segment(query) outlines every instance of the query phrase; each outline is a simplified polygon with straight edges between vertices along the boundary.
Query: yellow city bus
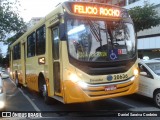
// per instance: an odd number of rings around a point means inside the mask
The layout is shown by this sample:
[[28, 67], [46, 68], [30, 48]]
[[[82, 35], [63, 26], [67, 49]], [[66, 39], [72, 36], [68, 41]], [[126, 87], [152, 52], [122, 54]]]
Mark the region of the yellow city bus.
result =
[[23, 35], [10, 46], [10, 67], [11, 71], [10, 73], [11, 77], [18, 86], [23, 86], [40, 93], [44, 96], [44, 100], [47, 104], [50, 98], [53, 98], [64, 103], [78, 103], [122, 96], [135, 93], [138, 89], [138, 77], [139, 79], [137, 60], [137, 43], [135, 35], [133, 23], [126, 9], [117, 6], [91, 2], [65, 2], [58, 5], [55, 9], [32, 28]]

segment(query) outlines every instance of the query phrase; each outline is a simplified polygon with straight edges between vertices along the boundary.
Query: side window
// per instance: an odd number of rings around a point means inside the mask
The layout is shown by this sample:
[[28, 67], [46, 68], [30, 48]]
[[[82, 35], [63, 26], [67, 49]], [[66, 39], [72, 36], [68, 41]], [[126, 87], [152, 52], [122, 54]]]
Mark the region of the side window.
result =
[[142, 64], [138, 64], [140, 72], [145, 72]]
[[14, 46], [13, 51], [13, 60], [17, 60], [21, 58], [20, 43], [18, 43], [18, 44]]
[[52, 35], [53, 39], [52, 37], [53, 48], [53, 58], [56, 60], [60, 59], [59, 58], [59, 30], [60, 29], [56, 28], [51, 31], [53, 32]]
[[27, 41], [27, 57], [30, 57], [35, 56], [35, 41], [36, 35], [35, 37], [35, 32], [33, 33], [32, 34], [28, 36]]
[[46, 29], [45, 31], [45, 26], [43, 26], [37, 30], [36, 33], [36, 53], [37, 55], [41, 55], [45, 53], [46, 39], [46, 31], [45, 33]]
[[153, 78], [153, 75], [148, 71], [146, 67], [141, 64], [138, 64], [140, 72], [140, 75], [150, 78], [154, 79]]

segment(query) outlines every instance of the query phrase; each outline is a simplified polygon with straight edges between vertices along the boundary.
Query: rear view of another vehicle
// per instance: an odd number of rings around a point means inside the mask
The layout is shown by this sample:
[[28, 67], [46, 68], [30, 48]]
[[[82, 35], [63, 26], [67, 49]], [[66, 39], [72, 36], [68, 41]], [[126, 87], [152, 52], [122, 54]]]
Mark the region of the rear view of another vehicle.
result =
[[0, 73], [0, 111], [4, 111], [5, 109], [5, 104], [6, 98], [6, 94], [4, 90], [3, 79], [2, 81], [1, 75]]
[[5, 79], [9, 78], [9, 75], [7, 74], [5, 69], [1, 67], [0, 66], [0, 72], [2, 80], [3, 79]]

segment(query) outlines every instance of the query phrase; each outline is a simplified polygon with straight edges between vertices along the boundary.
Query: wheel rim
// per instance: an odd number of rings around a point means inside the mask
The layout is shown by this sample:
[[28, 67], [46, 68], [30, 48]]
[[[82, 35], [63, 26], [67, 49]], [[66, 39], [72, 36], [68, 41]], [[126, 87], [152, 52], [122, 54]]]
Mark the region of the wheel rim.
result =
[[47, 91], [45, 83], [43, 86], [42, 93], [44, 97], [47, 95]]
[[159, 92], [156, 96], [156, 103], [160, 108], [160, 94]]
[[16, 81], [16, 85], [18, 85], [18, 79], [16, 77], [15, 83]]

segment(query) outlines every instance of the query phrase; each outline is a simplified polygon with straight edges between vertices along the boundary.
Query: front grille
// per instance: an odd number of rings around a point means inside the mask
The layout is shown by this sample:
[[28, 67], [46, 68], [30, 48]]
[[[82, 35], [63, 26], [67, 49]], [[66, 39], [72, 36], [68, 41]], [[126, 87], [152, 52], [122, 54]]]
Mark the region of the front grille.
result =
[[[112, 83], [102, 84], [93, 85], [89, 84], [88, 85], [87, 89], [83, 89], [86, 94], [91, 97], [103, 96], [112, 95], [113, 95], [126, 92], [129, 90], [133, 83], [134, 82], [130, 80], [131, 78], [126, 80], [119, 82], [121, 81], [113, 83], [112, 81]], [[116, 86], [116, 89], [115, 90], [105, 91], [105, 87], [108, 86], [112, 86], [112, 85]]]
[[101, 75], [114, 74], [123, 73], [127, 71], [134, 65], [136, 60], [137, 60], [137, 56], [135, 55], [132, 59], [128, 60], [116, 61], [97, 62], [93, 62], [79, 61], [70, 56], [69, 59], [70, 63], [75, 66], [77, 66], [75, 67], [90, 75]]

